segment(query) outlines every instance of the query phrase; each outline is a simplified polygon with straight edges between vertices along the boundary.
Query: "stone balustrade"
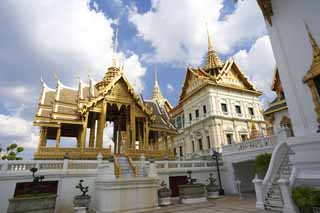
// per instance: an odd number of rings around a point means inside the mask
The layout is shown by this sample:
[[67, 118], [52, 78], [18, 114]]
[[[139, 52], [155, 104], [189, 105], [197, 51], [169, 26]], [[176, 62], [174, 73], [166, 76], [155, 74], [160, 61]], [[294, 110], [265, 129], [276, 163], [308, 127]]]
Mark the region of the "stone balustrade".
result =
[[211, 169], [215, 168], [215, 163], [214, 165], [213, 161], [205, 161], [201, 160], [203, 161], [156, 161], [157, 168], [159, 172], [163, 171], [174, 170], [185, 170], [185, 171], [193, 169], [192, 170], [207, 168], [206, 169], [210, 168]]
[[[23, 172], [29, 172], [30, 168], [34, 167], [38, 168], [38, 171], [44, 171], [49, 172], [51, 171], [56, 172], [60, 171], [62, 172], [78, 170], [87, 170], [89, 171], [96, 170], [99, 164], [107, 164], [110, 162], [106, 160], [71, 160], [66, 159], [62, 160], [29, 160], [7, 161], [0, 161], [0, 176], [6, 176], [6, 174], [14, 174], [18, 175]], [[172, 170], [181, 169], [186, 170], [216, 167], [212, 161], [155, 161], [155, 164], [158, 171], [161, 172], [161, 170]], [[134, 161], [133, 164], [139, 168], [139, 161]], [[146, 162], [146, 168], [150, 164]]]
[[223, 154], [228, 153], [239, 152], [253, 150], [258, 148], [267, 147], [272, 147], [276, 145], [277, 141], [277, 137], [274, 135], [272, 136], [262, 137], [257, 139], [244, 141], [244, 142], [230, 144], [228, 145], [223, 145], [222, 150]]

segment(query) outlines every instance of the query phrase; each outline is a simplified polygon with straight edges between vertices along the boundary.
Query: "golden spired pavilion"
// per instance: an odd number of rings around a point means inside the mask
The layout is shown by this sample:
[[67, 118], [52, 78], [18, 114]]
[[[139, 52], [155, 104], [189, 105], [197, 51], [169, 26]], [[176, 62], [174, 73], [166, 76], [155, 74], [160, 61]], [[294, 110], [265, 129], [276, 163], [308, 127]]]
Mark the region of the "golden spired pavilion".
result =
[[[153, 95], [151, 100], [143, 100], [142, 96], [136, 93], [128, 81], [123, 72], [123, 65], [114, 57], [112, 60], [112, 65], [107, 70], [103, 79], [96, 83], [90, 77], [88, 85], [80, 80], [78, 88], [71, 88], [64, 85], [58, 79], [56, 89], [49, 88], [42, 80], [42, 88], [38, 103], [38, 107], [34, 119], [34, 125], [40, 127], [40, 134], [38, 147], [34, 157], [36, 159], [62, 159], [66, 155], [72, 159], [96, 159], [99, 153], [105, 158], [115, 155], [125, 154], [131, 157], [136, 158], [143, 154], [147, 157], [160, 158], [173, 157], [173, 149], [171, 136], [176, 134], [176, 129], [170, 122], [168, 112], [172, 107], [168, 101], [163, 97], [160, 91], [157, 80], [155, 80]], [[110, 146], [105, 148], [103, 143], [106, 138], [104, 129], [113, 122], [113, 151]], [[71, 137], [75, 142], [74, 147], [62, 147], [60, 142], [64, 139], [70, 140]], [[55, 141], [54, 145], [48, 146], [47, 141]], [[116, 46], [114, 50], [116, 53]]]

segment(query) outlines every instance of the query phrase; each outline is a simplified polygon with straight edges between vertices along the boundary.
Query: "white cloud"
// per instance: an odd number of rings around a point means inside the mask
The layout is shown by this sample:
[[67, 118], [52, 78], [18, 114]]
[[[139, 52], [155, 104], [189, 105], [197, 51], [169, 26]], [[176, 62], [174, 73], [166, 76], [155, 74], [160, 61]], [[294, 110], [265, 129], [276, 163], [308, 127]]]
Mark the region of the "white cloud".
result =
[[[0, 7], [0, 23], [2, 27], [0, 31], [2, 38], [0, 42], [0, 61], [2, 68], [4, 78], [0, 80], [4, 87], [8, 87], [12, 86], [7, 82], [15, 82], [17, 96], [24, 93], [26, 88], [31, 89], [38, 90], [40, 77], [42, 76], [53, 85], [53, 74], [56, 73], [64, 83], [74, 86], [77, 82], [76, 75], [86, 79], [88, 72], [97, 80], [101, 79], [106, 71], [111, 62], [112, 52], [112, 40], [114, 32], [111, 25], [117, 21], [105, 17], [96, 4], [90, 9], [90, 0], [73, 0], [65, 1], [61, 0], [35, 1], [21, 0], [23, 1], [3, 1]], [[135, 53], [131, 53], [128, 57], [124, 57], [125, 67], [135, 69], [130, 71], [130, 82], [140, 82], [137, 86], [141, 86], [141, 78], [144, 76], [145, 70], [141, 64], [138, 57]], [[20, 103], [24, 101], [23, 98]]]
[[[62, 0], [30, 1], [26, 0], [12, 1], [1, 1], [0, 8], [0, 33], [1, 37], [0, 44], [0, 62], [1, 66], [0, 93], [2, 104], [11, 115], [0, 114], [0, 144], [5, 145], [14, 142], [27, 148], [26, 152], [30, 158], [38, 142], [38, 128], [32, 126], [32, 122], [26, 118], [32, 117], [40, 90], [40, 77], [42, 76], [51, 87], [55, 86], [53, 75], [57, 74], [63, 83], [73, 86], [77, 86], [77, 75], [85, 79], [89, 72], [95, 80], [101, 80], [111, 62], [112, 52], [112, 41], [114, 33], [111, 25], [118, 22], [106, 17], [96, 4], [90, 9], [90, 0]], [[142, 65], [138, 56], [133, 52], [127, 54], [119, 53], [124, 59], [125, 71], [131, 84], [136, 83], [136, 87], [139, 91], [143, 87], [142, 78], [145, 74], [146, 70]], [[26, 104], [23, 113], [15, 113], [22, 103]]]
[[175, 91], [174, 90], [174, 88], [169, 82], [166, 86], [168, 91], [171, 92]]
[[260, 90], [264, 93], [264, 98], [270, 100], [274, 97], [274, 93], [270, 89], [271, 84], [275, 67], [275, 61], [270, 41], [268, 36], [263, 36], [256, 40], [249, 51], [241, 50], [233, 56], [236, 62], [244, 72], [248, 75], [250, 79], [258, 88]]
[[220, 11], [223, 6], [223, 0], [208, 0], [196, 1], [188, 0], [184, 1], [158, 0], [153, 0], [151, 10], [143, 14], [139, 14], [134, 6], [130, 13], [130, 20], [136, 27], [139, 33], [139, 36], [145, 40], [150, 42], [155, 49], [154, 54], [148, 54], [145, 56], [146, 60], [157, 62], [173, 62], [198, 64], [202, 61], [203, 56], [207, 49], [207, 37], [205, 25], [207, 19], [209, 30], [212, 34], [214, 46], [218, 52], [226, 54], [232, 52], [235, 47], [239, 45], [244, 41], [257, 38], [265, 33], [265, 25], [256, 1], [240, 1], [235, 11], [231, 14], [227, 16], [221, 21], [220, 19]]
[[16, 115], [6, 115], [0, 114], [0, 143], [2, 147], [6, 147], [8, 144], [15, 143], [26, 148], [36, 148], [38, 143], [38, 129], [32, 126], [32, 122], [26, 120]]
[[32, 123], [25, 120], [20, 117], [13, 116], [0, 114], [0, 127], [1, 125], [0, 132], [0, 136], [10, 137], [15, 136], [19, 137], [24, 136], [30, 133], [31, 129]]

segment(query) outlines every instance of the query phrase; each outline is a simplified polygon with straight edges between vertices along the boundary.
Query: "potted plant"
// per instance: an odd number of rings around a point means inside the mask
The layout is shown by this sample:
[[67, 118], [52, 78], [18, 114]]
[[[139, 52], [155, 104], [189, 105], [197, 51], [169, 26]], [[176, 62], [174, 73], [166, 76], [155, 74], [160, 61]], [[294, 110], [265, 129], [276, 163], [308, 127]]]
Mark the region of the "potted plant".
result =
[[180, 199], [181, 203], [186, 204], [198, 203], [207, 201], [206, 190], [206, 188], [204, 184], [200, 184], [195, 183], [196, 181], [196, 179], [192, 178], [191, 173], [192, 175], [192, 171], [188, 171], [188, 183], [183, 185], [179, 185], [179, 189]]
[[217, 179], [213, 178], [213, 174], [211, 172], [210, 175], [208, 179], [206, 180], [210, 183], [206, 186], [207, 193], [207, 197], [210, 198], [218, 198], [219, 196], [219, 189], [217, 185], [215, 184], [216, 180]]
[[42, 212], [53, 213], [55, 208], [56, 199], [57, 195], [56, 196], [58, 183], [57, 181], [43, 181], [45, 176], [39, 176], [35, 173], [39, 170], [36, 168], [31, 168], [30, 170], [32, 173], [33, 181], [31, 182], [17, 183], [15, 191], [14, 198], [9, 199], [9, 204], [7, 212], [9, 213], [36, 212]]
[[170, 205], [171, 203], [171, 192], [172, 194], [171, 190], [166, 187], [167, 185], [163, 180], [160, 185], [161, 187], [158, 191], [159, 205], [162, 206]]
[[82, 183], [85, 182], [81, 179], [77, 185], [76, 184], [76, 188], [80, 190], [83, 193], [80, 195], [78, 195], [74, 197], [74, 201], [73, 202], [75, 207], [86, 207], [87, 211], [89, 208], [90, 203], [91, 199], [91, 196], [87, 194], [89, 186], [83, 186]]

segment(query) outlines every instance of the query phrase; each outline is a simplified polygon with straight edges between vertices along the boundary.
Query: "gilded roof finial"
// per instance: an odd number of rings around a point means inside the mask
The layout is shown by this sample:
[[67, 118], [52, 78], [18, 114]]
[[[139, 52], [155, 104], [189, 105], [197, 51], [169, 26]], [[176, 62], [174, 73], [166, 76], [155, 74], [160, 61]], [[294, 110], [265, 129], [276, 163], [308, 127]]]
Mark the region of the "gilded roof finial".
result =
[[158, 82], [157, 75], [157, 70], [155, 66], [155, 79], [154, 86], [153, 90], [152, 99], [158, 101], [159, 104], [162, 105], [164, 103], [165, 99], [162, 95], [160, 89]]
[[305, 21], [306, 20], [303, 20], [307, 31], [308, 32], [308, 36], [313, 50], [313, 57], [315, 58], [320, 56], [320, 49], [310, 30], [309, 27]]
[[208, 28], [208, 23], [206, 22], [207, 35], [208, 39], [208, 51], [214, 50], [213, 49], [212, 42], [210, 36]]
[[213, 48], [212, 42], [210, 36], [207, 21], [206, 24], [208, 40], [208, 50], [207, 54], [206, 63], [204, 69], [207, 70], [219, 69], [223, 67], [223, 63], [219, 57], [217, 53]]
[[112, 67], [116, 67], [116, 57], [117, 53], [118, 41], [118, 28], [116, 28], [115, 37], [114, 36], [113, 47], [113, 54], [112, 63]]

